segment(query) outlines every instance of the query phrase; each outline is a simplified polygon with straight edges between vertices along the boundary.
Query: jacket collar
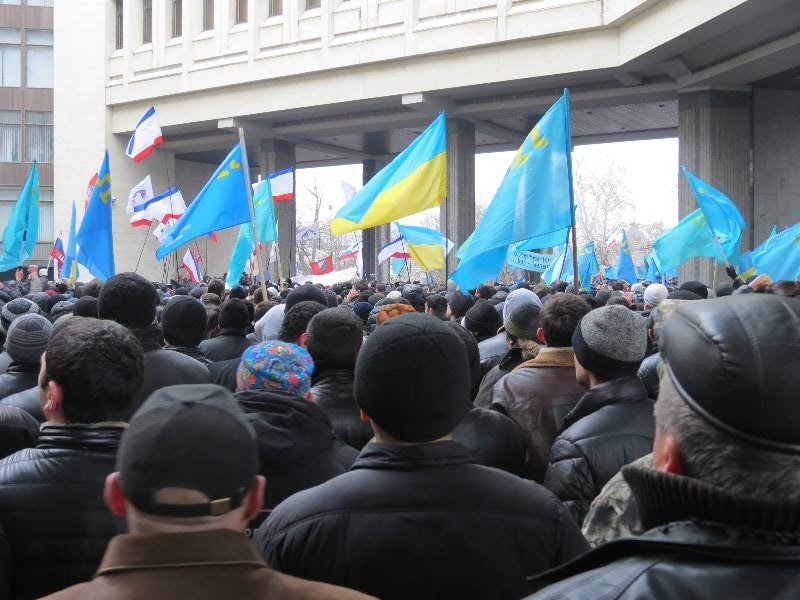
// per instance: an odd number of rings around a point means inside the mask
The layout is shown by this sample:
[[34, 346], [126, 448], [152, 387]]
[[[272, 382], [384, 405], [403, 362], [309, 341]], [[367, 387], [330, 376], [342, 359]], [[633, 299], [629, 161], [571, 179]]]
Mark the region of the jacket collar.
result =
[[6, 373], [39, 373], [40, 369], [40, 363], [25, 363], [13, 361], [7, 367]]
[[213, 362], [196, 346], [176, 346], [170, 345], [163, 348], [166, 350], [174, 351], [185, 355], [195, 359], [207, 365]]
[[564, 418], [559, 433], [564, 431], [577, 421], [605, 407], [617, 404], [650, 401], [643, 383], [638, 377], [634, 376], [604, 382], [592, 388], [584, 394], [577, 404]]
[[436, 442], [404, 446], [381, 443], [373, 441], [366, 445], [350, 470], [362, 468], [393, 470], [400, 470], [441, 467], [471, 463], [472, 459], [461, 444], [453, 441]]
[[242, 533], [228, 530], [215, 530], [200, 532], [139, 534], [127, 534], [115, 536], [110, 541], [96, 576], [107, 575], [140, 569], [204, 565], [248, 565], [258, 568], [267, 567], [266, 563], [260, 558]]
[[119, 445], [121, 435], [128, 426], [124, 423], [115, 422], [91, 424], [59, 424], [47, 422], [41, 426], [36, 448], [51, 449], [55, 448], [89, 450], [115, 454]]
[[231, 328], [223, 328], [217, 337], [227, 337], [246, 338], [247, 333], [247, 329]]
[[507, 351], [499, 363], [499, 370], [503, 372], [507, 372], [512, 370], [518, 366], [523, 362], [522, 355], [522, 348], [515, 346]]
[[521, 364], [516, 368], [531, 367], [535, 367], [539, 368], [544, 367], [551, 368], [555, 367], [560, 368], [574, 368], [574, 353], [571, 347], [545, 347], [540, 348], [538, 355], [534, 358]]
[[144, 352], [148, 352], [162, 348], [161, 338], [162, 336], [159, 324], [154, 322], [152, 324], [142, 328], [133, 329], [131, 330], [140, 342]]
[[694, 478], [667, 473], [636, 465], [630, 465], [622, 469], [623, 475], [631, 487], [641, 513], [643, 523], [648, 529], [669, 523], [691, 519], [719, 523], [734, 527], [800, 535], [800, 501], [781, 501], [768, 496], [758, 497], [738, 495]]
[[354, 369], [341, 368], [333, 366], [327, 366], [315, 363], [314, 367], [314, 371], [312, 375], [312, 386], [325, 382], [332, 381], [336, 381], [349, 382], [352, 386], [354, 379]]

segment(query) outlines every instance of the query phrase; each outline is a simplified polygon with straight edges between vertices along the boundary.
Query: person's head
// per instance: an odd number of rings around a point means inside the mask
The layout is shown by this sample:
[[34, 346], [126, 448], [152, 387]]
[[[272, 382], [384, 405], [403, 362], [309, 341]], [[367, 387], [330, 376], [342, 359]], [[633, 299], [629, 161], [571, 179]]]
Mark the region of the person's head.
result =
[[445, 298], [438, 294], [432, 294], [427, 296], [426, 297], [425, 302], [426, 308], [425, 313], [443, 320], [447, 320], [447, 302]]
[[581, 318], [589, 313], [590, 309], [586, 302], [577, 296], [565, 294], [558, 294], [551, 297], [544, 305], [540, 314], [541, 330], [541, 336], [537, 337], [549, 347], [570, 347], [572, 343], [572, 337]]
[[707, 299], [709, 290], [706, 285], [698, 281], [687, 281], [682, 284], [678, 289], [692, 292], [698, 295], [703, 299]]
[[206, 311], [204, 305], [198, 300], [190, 296], [176, 296], [169, 300], [162, 312], [161, 321], [163, 336], [167, 344], [180, 347], [197, 347], [204, 339], [206, 334]]
[[666, 299], [673, 300], [679, 300], [683, 301], [690, 300], [702, 300], [703, 298], [694, 292], [686, 290], [674, 290], [667, 295]]
[[715, 297], [722, 297], [729, 296], [733, 294], [734, 288], [732, 284], [727, 282], [719, 283], [713, 290]]
[[288, 312], [296, 304], [303, 301], [315, 301], [327, 307], [327, 297], [324, 291], [318, 287], [309, 283], [297, 287], [291, 290], [286, 297], [285, 306], [285, 311]]
[[494, 336], [502, 325], [502, 318], [496, 309], [486, 299], [479, 299], [474, 306], [469, 309], [465, 315], [463, 323], [464, 328], [475, 336], [479, 342]]
[[355, 315], [361, 319], [363, 324], [366, 324], [369, 316], [374, 307], [368, 302], [359, 301], [352, 305], [352, 311]]
[[107, 421], [127, 421], [137, 408], [135, 397], [143, 381], [144, 357], [141, 345], [132, 332], [114, 321], [73, 317], [53, 332], [42, 360], [38, 384], [44, 413], [48, 421], [60, 423], [97, 423]]
[[248, 296], [247, 291], [243, 286], [237, 285], [230, 290], [229, 294], [229, 298], [244, 300]]
[[531, 290], [522, 288], [523, 289], [516, 289], [508, 294], [504, 302], [502, 317], [505, 320], [515, 308], [527, 304], [542, 307], [542, 302], [538, 295]]
[[74, 303], [73, 310], [74, 316], [85, 317], [98, 318], [98, 299], [92, 296], [83, 296]]
[[38, 270], [39, 270], [38, 266], [34, 264], [30, 264], [28, 267], [28, 272], [30, 275], [37, 276], [38, 274]]
[[406, 314], [417, 312], [410, 304], [398, 302], [381, 306], [379, 311], [376, 316], [376, 327], [381, 325], [390, 319]]
[[81, 291], [80, 297], [90, 296], [98, 299], [103, 286], [103, 282], [96, 278], [82, 286]]
[[795, 297], [800, 296], [800, 282], [795, 281], [781, 280], [773, 283], [769, 288], [768, 293], [770, 293], [787, 297]]
[[541, 326], [541, 307], [531, 303], [525, 303], [516, 307], [504, 320], [504, 325], [508, 346], [519, 346], [522, 350], [522, 356], [524, 360], [530, 360], [536, 357], [543, 342], [539, 338], [539, 333]]
[[20, 316], [13, 321], [9, 328], [5, 346], [10, 359], [15, 363], [34, 365], [39, 365], [43, 353], [47, 347], [48, 341], [53, 331], [53, 327], [49, 320], [39, 314], [27, 313]]
[[204, 294], [207, 293], [207, 287], [203, 285], [195, 285], [190, 291], [188, 295], [196, 299], [201, 299]]
[[272, 391], [283, 392], [308, 398], [314, 366], [312, 358], [305, 349], [292, 343], [277, 341], [266, 341], [246, 349], [242, 356], [237, 372], [237, 391]]
[[245, 333], [250, 323], [250, 314], [244, 301], [237, 298], [231, 298], [221, 304], [218, 325], [219, 330], [227, 330], [240, 333]]
[[292, 343], [304, 347], [306, 342], [306, 330], [311, 319], [317, 314], [327, 309], [326, 306], [315, 301], [303, 301], [294, 305], [285, 315], [279, 331], [278, 338], [280, 341]]
[[225, 285], [223, 281], [219, 279], [212, 279], [208, 284], [207, 288], [207, 292], [212, 294], [216, 294], [220, 299], [224, 297], [225, 291]]
[[578, 324], [572, 338], [572, 344], [575, 355], [576, 377], [578, 383], [587, 387], [592, 387], [606, 381], [635, 376], [647, 350], [647, 322], [642, 316], [618, 304], [599, 308], [586, 314]]
[[658, 306], [660, 302], [667, 298], [668, 294], [668, 289], [662, 284], [654, 283], [646, 287], [644, 294], [644, 306], [645, 310], [650, 310]]
[[448, 437], [469, 408], [470, 381], [466, 371], [467, 359], [465, 345], [448, 324], [424, 314], [412, 313], [391, 319], [376, 329], [364, 343], [356, 364], [354, 388], [355, 398], [362, 411], [371, 421], [378, 441], [409, 444], [430, 442]]
[[135, 415], [122, 439], [117, 459], [117, 470], [106, 478], [104, 494], [106, 504], [113, 514], [126, 517], [131, 533], [174, 533], [226, 529], [242, 532], [262, 506], [264, 478], [258, 475], [258, 458], [255, 434], [229, 392], [220, 386], [203, 384], [172, 386], [155, 391]]
[[424, 313], [425, 311], [425, 302], [426, 304], [425, 294], [421, 288], [417, 286], [412, 286], [403, 289], [402, 298], [406, 299], [417, 312]]
[[256, 323], [273, 307], [277, 305], [273, 302], [267, 300], [257, 303], [254, 308], [254, 313], [253, 322]]
[[306, 348], [313, 360], [316, 370], [325, 369], [339, 369], [354, 370], [357, 356], [363, 343], [363, 321], [346, 308], [330, 308], [315, 314], [307, 326]]
[[137, 274], [128, 272], [112, 276], [103, 285], [98, 300], [98, 314], [101, 319], [112, 320], [131, 329], [141, 329], [155, 323], [156, 307], [159, 302], [158, 294], [152, 284], [143, 277]]
[[476, 297], [480, 299], [484, 299], [489, 300], [492, 296], [492, 289], [487, 285], [484, 284], [479, 286], [476, 290]]
[[25, 298], [16, 298], [3, 305], [0, 309], [0, 334], [7, 336], [10, 327], [14, 320], [25, 314], [41, 314], [41, 310], [37, 304]]
[[738, 495], [763, 498], [767, 496], [781, 502], [797, 502], [800, 497], [800, 431], [797, 426], [798, 417], [797, 390], [800, 385], [800, 375], [787, 367], [800, 361], [800, 305], [793, 299], [761, 294], [746, 294], [695, 302], [688, 302], [678, 308], [664, 325], [661, 337], [662, 365], [659, 396], [655, 406], [656, 436], [654, 445], [655, 465], [658, 470], [687, 476]]
[[214, 293], [206, 292], [201, 295], [200, 299], [203, 304], [207, 306], [211, 305], [216, 306], [220, 306], [222, 302], [220, 297]]
[[450, 315], [453, 320], [458, 320], [464, 317], [466, 313], [474, 304], [474, 300], [472, 296], [463, 293], [459, 291], [449, 292], [446, 298], [448, 301], [448, 308]]
[[205, 309], [206, 313], [206, 340], [215, 337], [219, 334], [219, 330], [218, 326], [219, 324], [220, 308], [213, 305], [206, 305]]

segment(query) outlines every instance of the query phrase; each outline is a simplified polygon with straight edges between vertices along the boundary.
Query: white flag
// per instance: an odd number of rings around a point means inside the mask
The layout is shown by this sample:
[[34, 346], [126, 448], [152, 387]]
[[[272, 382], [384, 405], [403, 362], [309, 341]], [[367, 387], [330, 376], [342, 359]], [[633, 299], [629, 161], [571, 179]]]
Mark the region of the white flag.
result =
[[140, 183], [130, 190], [128, 201], [126, 208], [127, 214], [134, 214], [137, 207], [142, 206], [154, 196], [150, 175], [148, 174]]
[[316, 223], [312, 225], [301, 229], [297, 233], [297, 241], [300, 242], [312, 240], [316, 240], [320, 238], [320, 232], [319, 225], [320, 224]]
[[349, 201], [352, 196], [356, 193], [355, 187], [349, 183], [342, 180], [341, 182], [345, 198], [345, 202]]

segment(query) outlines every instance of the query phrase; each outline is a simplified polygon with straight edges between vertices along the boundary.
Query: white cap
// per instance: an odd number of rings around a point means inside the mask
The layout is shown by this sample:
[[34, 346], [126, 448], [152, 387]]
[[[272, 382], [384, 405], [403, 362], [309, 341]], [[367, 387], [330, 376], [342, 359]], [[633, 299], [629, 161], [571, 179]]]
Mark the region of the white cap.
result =
[[644, 292], [644, 303], [652, 307], [655, 307], [668, 296], [668, 289], [662, 284], [655, 283], [648, 286]]

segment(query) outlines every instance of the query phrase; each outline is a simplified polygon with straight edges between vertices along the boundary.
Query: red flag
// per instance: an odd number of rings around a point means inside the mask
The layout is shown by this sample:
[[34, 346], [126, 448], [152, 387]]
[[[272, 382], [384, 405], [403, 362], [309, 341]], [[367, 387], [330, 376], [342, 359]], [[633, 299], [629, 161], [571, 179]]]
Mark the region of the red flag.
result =
[[330, 255], [319, 261], [310, 263], [312, 274], [316, 275], [320, 275], [330, 273], [334, 271], [333, 262], [333, 255]]

